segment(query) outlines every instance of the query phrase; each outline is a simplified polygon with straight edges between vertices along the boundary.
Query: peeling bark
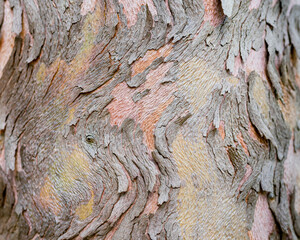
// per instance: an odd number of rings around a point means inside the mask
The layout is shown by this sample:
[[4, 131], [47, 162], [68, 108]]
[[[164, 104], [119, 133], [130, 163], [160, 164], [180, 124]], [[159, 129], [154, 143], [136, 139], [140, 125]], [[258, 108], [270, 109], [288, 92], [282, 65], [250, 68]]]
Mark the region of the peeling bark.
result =
[[119, 0], [50, 1], [45, 0], [0, 0], [0, 235], [0, 239], [241, 239], [299, 239], [300, 200], [300, 77], [299, 30], [300, 8], [298, 1], [170, 0], [166, 1], [152, 0], [135, 1]]

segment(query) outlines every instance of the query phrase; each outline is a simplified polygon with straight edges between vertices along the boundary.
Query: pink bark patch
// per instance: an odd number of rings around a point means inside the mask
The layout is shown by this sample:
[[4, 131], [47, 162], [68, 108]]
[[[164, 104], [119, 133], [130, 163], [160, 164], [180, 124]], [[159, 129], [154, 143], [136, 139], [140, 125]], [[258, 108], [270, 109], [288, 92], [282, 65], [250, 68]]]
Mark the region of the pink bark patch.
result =
[[258, 240], [262, 240], [269, 239], [269, 236], [273, 230], [275, 226], [275, 224], [273, 216], [271, 211], [268, 205], [268, 203], [266, 195], [260, 194], [259, 195], [256, 205], [254, 216], [254, 221], [252, 226], [251, 233], [252, 239]]
[[[141, 125], [142, 130], [146, 133], [146, 141], [149, 148], [153, 150], [154, 146], [153, 131], [155, 127], [155, 123], [157, 122], [165, 108], [172, 102], [173, 96], [173, 92], [177, 90], [175, 84], [169, 84], [161, 85], [160, 82], [161, 81], [173, 63], [161, 64], [157, 69], [150, 71], [146, 78], [146, 81], [143, 85], [136, 89], [129, 88], [126, 83], [119, 83], [114, 89], [112, 93], [114, 100], [109, 104], [108, 109], [111, 115], [111, 124], [121, 126], [122, 122], [127, 118], [131, 118]], [[147, 89], [151, 91], [136, 103], [131, 99], [133, 95], [138, 92], [142, 92]]]
[[234, 68], [233, 75], [236, 76], [238, 75], [239, 71], [239, 69], [244, 69], [244, 64], [243, 66], [242, 60], [240, 55], [239, 55], [235, 57], [234, 64]]
[[288, 8], [287, 15], [289, 15], [290, 11], [294, 5], [300, 5], [300, 0], [290, 0], [289, 7]]
[[154, 5], [152, 0], [119, 0], [119, 1], [123, 6], [123, 10], [125, 14], [127, 19], [127, 23], [128, 27], [130, 27], [134, 25], [136, 23], [137, 19], [137, 15], [140, 10], [142, 5], [146, 5], [147, 4], [151, 13], [153, 17], [157, 15], [156, 9]]
[[260, 50], [256, 51], [252, 49], [250, 51], [249, 55], [245, 64], [245, 70], [247, 74], [248, 75], [249, 75], [251, 71], [256, 71], [263, 79], [267, 79], [266, 72], [266, 68], [267, 64], [266, 59], [266, 48], [264, 44], [263, 46]]
[[[19, 172], [23, 171], [24, 172], [22, 167], [21, 156], [20, 150], [21, 148], [20, 144], [21, 144], [20, 140], [19, 139], [17, 150], [16, 165], [16, 170]], [[20, 139], [22, 136], [21, 134], [21, 136]]]
[[0, 50], [0, 79], [3, 73], [4, 72], [2, 72], [10, 56], [14, 46], [15, 33], [12, 32], [13, 16], [13, 12], [11, 8], [10, 7], [9, 1], [5, 1], [4, 8], [4, 16], [3, 23], [1, 29]]
[[156, 184], [154, 190], [154, 192], [150, 193], [146, 205], [142, 214], [147, 214], [145, 215], [153, 214], [157, 211], [158, 207], [158, 190], [159, 184]]
[[29, 226], [29, 230], [28, 235], [31, 233], [32, 229], [32, 225], [30, 219], [30, 217], [29, 217], [27, 212], [25, 211], [24, 210], [23, 215], [26, 221], [28, 226]]
[[300, 184], [300, 151], [294, 152], [293, 145], [293, 138], [291, 138], [287, 158], [284, 163], [284, 176], [283, 180], [286, 186], [288, 195], [292, 194], [295, 186], [298, 191], [298, 195], [296, 195], [296, 199], [295, 207], [296, 211], [300, 214], [300, 199], [298, 199], [297, 198], [299, 198]]
[[221, 5], [221, 1], [219, 0], [203, 0], [204, 5], [205, 9], [204, 21], [209, 21], [213, 26], [217, 26], [224, 20], [225, 16]]
[[[253, 49], [250, 50], [249, 54], [245, 63], [243, 63], [243, 62], [240, 55], [236, 56], [235, 59], [233, 75], [236, 76], [238, 75], [240, 69], [244, 70], [246, 72], [246, 76], [248, 76], [252, 71], [256, 71], [263, 79], [267, 79], [266, 70], [267, 63], [266, 60], [266, 47], [264, 44], [257, 52]], [[264, 36], [261, 37], [264, 38]]]
[[89, 12], [93, 12], [94, 8], [95, 10], [96, 0], [83, 0], [83, 2], [81, 6], [81, 15], [85, 15]]
[[249, 10], [256, 9], [258, 9], [261, 2], [261, 0], [251, 0], [251, 2], [249, 6]]

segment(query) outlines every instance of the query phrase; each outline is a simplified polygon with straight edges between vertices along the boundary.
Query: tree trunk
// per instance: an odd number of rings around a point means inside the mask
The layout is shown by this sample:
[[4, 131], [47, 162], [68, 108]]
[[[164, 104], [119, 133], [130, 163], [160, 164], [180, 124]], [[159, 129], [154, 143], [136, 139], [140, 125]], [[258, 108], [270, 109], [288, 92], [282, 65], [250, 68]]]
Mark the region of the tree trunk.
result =
[[231, 0], [97, 0], [70, 1], [59, 0], [0, 0], [0, 179], [0, 239], [221, 239], [299, 239], [300, 233], [300, 2], [296, 0], [235, 1]]

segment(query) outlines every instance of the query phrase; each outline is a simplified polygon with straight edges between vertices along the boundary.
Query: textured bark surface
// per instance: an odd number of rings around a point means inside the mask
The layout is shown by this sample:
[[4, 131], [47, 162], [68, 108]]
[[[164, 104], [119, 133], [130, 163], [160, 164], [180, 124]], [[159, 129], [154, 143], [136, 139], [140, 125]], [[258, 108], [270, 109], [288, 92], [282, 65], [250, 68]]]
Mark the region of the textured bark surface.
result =
[[0, 0], [0, 239], [229, 239], [299, 239], [300, 232], [300, 2], [296, 0], [254, 0], [250, 1], [216, 0], [87, 0], [79, 1], [49, 0]]

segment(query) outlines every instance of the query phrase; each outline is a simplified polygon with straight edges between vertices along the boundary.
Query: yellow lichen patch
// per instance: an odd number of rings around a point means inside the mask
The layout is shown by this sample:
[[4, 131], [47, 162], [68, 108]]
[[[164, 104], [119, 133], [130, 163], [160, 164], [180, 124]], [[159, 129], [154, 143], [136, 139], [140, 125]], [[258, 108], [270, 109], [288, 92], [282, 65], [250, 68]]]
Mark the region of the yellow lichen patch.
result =
[[[175, 140], [172, 145], [173, 151], [173, 155], [178, 167], [178, 171], [180, 178], [185, 182], [184, 186], [180, 190], [178, 197], [179, 205], [179, 220], [181, 227], [182, 232], [185, 238], [189, 239], [188, 238], [193, 235], [193, 232], [198, 219], [197, 187], [199, 190], [207, 188], [205, 186], [211, 181], [209, 180], [216, 177], [212, 175], [211, 167], [206, 155], [201, 152], [202, 147], [204, 150], [204, 146], [195, 147], [193, 143], [190, 145], [186, 142], [180, 133]], [[202, 181], [197, 181], [198, 185], [195, 187], [192, 180], [192, 174], [196, 174], [197, 178]]]
[[177, 82], [178, 88], [182, 91], [190, 98], [191, 106], [192, 104], [192, 109], [194, 113], [198, 113], [201, 108], [203, 107], [206, 102], [206, 99], [208, 95], [213, 89], [221, 80], [217, 71], [215, 71], [203, 60], [195, 58], [189, 61], [181, 63], [180, 66], [179, 80]]
[[234, 86], [238, 86], [236, 85], [240, 82], [238, 78], [233, 76], [231, 76], [225, 79]]
[[74, 118], [75, 108], [74, 107], [69, 110], [67, 121], [66, 119], [65, 124], [70, 124], [70, 123], [73, 119]]
[[282, 112], [285, 120], [288, 124], [291, 129], [295, 127], [297, 119], [298, 118], [299, 120], [300, 116], [299, 114], [297, 117], [296, 102], [296, 94], [293, 90], [292, 92], [288, 91], [287, 87], [286, 87], [282, 85], [283, 93], [283, 99], [284, 103], [283, 104], [280, 100], [279, 103], [279, 105]]
[[177, 208], [179, 216], [178, 219], [180, 226], [182, 235], [184, 239], [245, 239], [247, 234], [246, 227], [246, 202], [237, 203], [235, 196], [231, 192], [231, 183], [226, 183], [222, 177], [218, 175], [219, 171], [216, 166], [213, 159], [209, 155], [202, 137], [199, 137], [196, 142], [188, 142], [180, 132], [172, 144], [173, 155], [178, 167], [178, 173], [184, 184], [180, 189], [178, 197], [178, 204]]
[[94, 42], [99, 31], [100, 27], [104, 25], [105, 17], [103, 10], [104, 8], [99, 4], [98, 3], [96, 8], [92, 14], [87, 14], [83, 26], [82, 31], [84, 35], [84, 40], [81, 49], [72, 61], [70, 65], [67, 69], [68, 74], [67, 78], [71, 80], [75, 78], [79, 73], [85, 72], [89, 65], [88, 61], [94, 47]]
[[94, 14], [88, 14], [85, 20], [83, 27], [84, 38], [84, 42], [83, 46], [81, 50], [83, 52], [88, 51], [95, 45], [93, 44], [98, 32], [99, 27], [104, 25], [105, 17], [103, 10], [100, 6], [97, 6], [96, 10], [92, 13]]
[[91, 191], [92, 196], [91, 197], [87, 204], [83, 204], [76, 208], [76, 215], [80, 218], [78, 219], [83, 220], [85, 219], [92, 214], [93, 210], [94, 197], [94, 193], [95, 192]]
[[68, 117], [68, 106], [65, 106], [65, 104], [64, 95], [59, 95], [52, 99], [51, 98], [52, 103], [50, 106], [50, 104], [44, 107], [43, 107], [40, 121], [44, 123], [48, 126], [50, 127], [51, 125], [51, 129], [56, 131], [64, 126], [63, 123]]
[[89, 163], [87, 157], [78, 146], [75, 146], [73, 151], [70, 152], [66, 151], [61, 153], [61, 157], [51, 170], [52, 175], [56, 180], [57, 188], [61, 190], [66, 192], [70, 191], [74, 184], [75, 180], [87, 181], [88, 174], [90, 173]]
[[67, 97], [63, 83], [68, 83], [72, 81], [81, 74], [84, 76], [85, 71], [89, 68], [89, 60], [95, 46], [94, 42], [99, 31], [100, 27], [104, 25], [105, 18], [104, 11], [104, 7], [99, 3], [96, 8], [92, 13], [87, 14], [83, 24], [82, 31], [84, 36], [83, 39], [83, 43], [77, 54], [70, 64], [67, 64], [65, 61], [58, 58], [48, 68], [42, 63], [37, 73], [36, 77], [38, 82], [42, 83], [47, 75], [52, 73], [58, 71], [58, 68], [61, 68], [60, 74], [61, 82], [60, 91], [64, 91], [62, 94]]
[[[50, 104], [49, 108], [56, 108], [59, 110], [52, 110], [45, 108], [45, 112], [48, 113], [48, 110], [53, 111], [57, 111], [55, 114], [51, 113], [49, 119], [57, 118], [56, 116], [64, 121], [53, 121], [49, 120], [49, 124], [51, 122], [63, 123], [67, 116], [65, 115], [69, 112], [70, 102], [70, 95], [73, 94], [74, 87], [77, 83], [77, 81], [85, 77], [88, 67], [89, 69], [91, 57], [103, 48], [103, 44], [102, 43], [95, 45], [96, 36], [98, 35], [99, 31], [105, 22], [105, 16], [103, 3], [97, 2], [96, 7], [93, 13], [89, 13], [85, 16], [82, 28], [83, 39], [79, 41], [83, 42], [77, 54], [71, 62], [67, 63], [59, 57], [48, 67], [42, 63], [36, 75], [37, 83], [42, 84], [47, 77], [51, 78], [51, 85], [47, 86], [47, 92], [53, 96], [47, 99], [58, 106], [56, 107]], [[57, 127], [63, 126], [61, 124]], [[56, 115], [57, 112], [60, 116]]]
[[61, 207], [60, 200], [48, 176], [45, 179], [44, 185], [43, 186], [40, 191], [40, 201], [42, 205], [45, 209], [49, 208], [55, 215], [58, 215], [60, 211]]
[[46, 76], [55, 74], [56, 71], [57, 73], [60, 67], [61, 61], [60, 57], [59, 59], [58, 57], [50, 66], [48, 69], [45, 64], [42, 62], [36, 74], [36, 80], [38, 84], [43, 84], [46, 77]]
[[[63, 204], [62, 198], [71, 198], [68, 200], [72, 201], [74, 196], [78, 196], [77, 202], [85, 200], [86, 192], [91, 191], [91, 184], [89, 180], [90, 169], [89, 165], [88, 158], [80, 149], [76, 144], [71, 150], [58, 151], [56, 155], [57, 159], [53, 163], [49, 171], [49, 176], [45, 180], [44, 186], [41, 188], [40, 195], [40, 200], [44, 208], [49, 208], [54, 214], [58, 214]], [[92, 197], [86, 206], [82, 205], [84, 209], [93, 209], [89, 206], [93, 204], [93, 199], [94, 193], [92, 193]]]
[[260, 109], [260, 111], [263, 117], [267, 122], [265, 123], [269, 123], [270, 120], [269, 115], [269, 108], [267, 96], [266, 88], [263, 82], [263, 79], [257, 75], [256, 76], [256, 77], [252, 91], [253, 96]]
[[[204, 138], [202, 137], [201, 130], [206, 119], [199, 117], [196, 120], [198, 125], [190, 126], [195, 136], [199, 136], [191, 140], [179, 132], [172, 144], [173, 156], [178, 168], [178, 173], [183, 183], [179, 191], [177, 208], [178, 212], [178, 221], [180, 225], [182, 235], [184, 239], [247, 239], [246, 218], [246, 202], [237, 202], [232, 186], [232, 182], [224, 179], [218, 168], [214, 158], [210, 156]], [[177, 82], [178, 88], [190, 102], [190, 110], [196, 117], [200, 113], [207, 102], [207, 98], [215, 88], [217, 83], [221, 83], [220, 72], [215, 70], [213, 67], [203, 60], [195, 58], [185, 63], [181, 63]], [[228, 77], [227, 82], [235, 86], [239, 83], [238, 79], [233, 77]], [[221, 129], [221, 136], [225, 137], [225, 132]]]
[[46, 75], [46, 66], [43, 62], [40, 66], [38, 71], [36, 75], [36, 79], [39, 84], [43, 83]]

